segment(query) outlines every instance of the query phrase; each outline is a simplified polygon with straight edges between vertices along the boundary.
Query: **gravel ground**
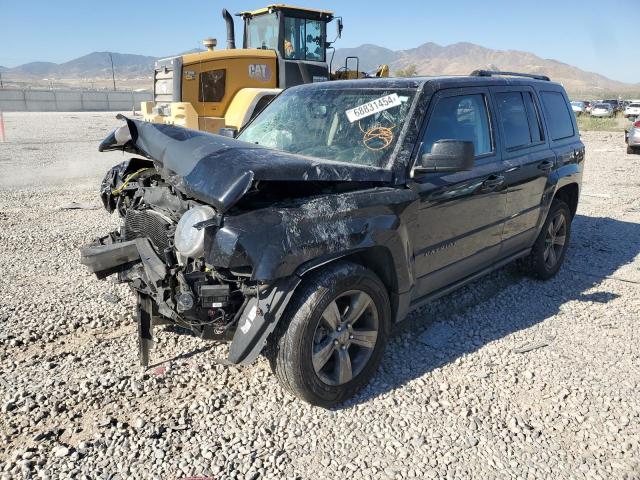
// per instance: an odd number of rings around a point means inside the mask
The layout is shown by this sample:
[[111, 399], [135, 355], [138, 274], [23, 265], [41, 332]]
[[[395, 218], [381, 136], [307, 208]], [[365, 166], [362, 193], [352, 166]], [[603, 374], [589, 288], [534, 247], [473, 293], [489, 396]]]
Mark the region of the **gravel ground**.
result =
[[283, 393], [263, 358], [245, 369], [216, 365], [214, 359], [223, 354], [221, 347], [159, 328], [152, 367], [145, 373], [137, 366], [136, 327], [130, 320], [134, 299], [126, 287], [96, 280], [79, 265], [78, 247], [109, 230], [118, 220], [102, 210], [59, 210], [71, 200], [99, 206], [96, 187], [108, 167], [122, 160], [121, 153], [97, 154], [96, 142], [118, 123], [112, 114], [5, 114], [8, 144], [0, 144], [0, 388], [0, 478], [173, 479], [199, 475], [217, 479], [298, 478], [640, 478], [640, 335], [637, 328], [640, 312], [640, 156], [625, 155], [622, 134], [586, 131], [587, 158], [583, 192], [566, 264], [556, 278], [544, 284], [522, 277], [510, 266], [414, 313], [389, 343], [382, 367], [372, 383], [356, 399], [333, 411], [314, 408]]

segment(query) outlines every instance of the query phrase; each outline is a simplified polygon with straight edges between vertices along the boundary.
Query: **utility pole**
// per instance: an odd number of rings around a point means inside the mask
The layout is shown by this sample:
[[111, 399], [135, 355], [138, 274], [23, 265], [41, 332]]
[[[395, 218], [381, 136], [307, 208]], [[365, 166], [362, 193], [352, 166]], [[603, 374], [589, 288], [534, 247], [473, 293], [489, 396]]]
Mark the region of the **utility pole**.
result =
[[114, 91], [116, 91], [116, 87], [115, 78], [114, 68], [112, 56], [111, 52], [108, 52], [109, 58], [110, 58], [112, 74], [113, 88]]
[[0, 71], [0, 88], [3, 88], [2, 74]]

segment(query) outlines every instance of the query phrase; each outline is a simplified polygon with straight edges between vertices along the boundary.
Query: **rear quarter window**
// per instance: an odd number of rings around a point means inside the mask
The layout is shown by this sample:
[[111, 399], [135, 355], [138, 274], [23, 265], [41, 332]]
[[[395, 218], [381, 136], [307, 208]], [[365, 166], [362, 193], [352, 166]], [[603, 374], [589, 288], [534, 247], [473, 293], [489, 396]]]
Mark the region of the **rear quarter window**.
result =
[[563, 95], [559, 92], [543, 91], [541, 95], [543, 105], [551, 139], [555, 141], [570, 137], [575, 134], [571, 115], [572, 115]]

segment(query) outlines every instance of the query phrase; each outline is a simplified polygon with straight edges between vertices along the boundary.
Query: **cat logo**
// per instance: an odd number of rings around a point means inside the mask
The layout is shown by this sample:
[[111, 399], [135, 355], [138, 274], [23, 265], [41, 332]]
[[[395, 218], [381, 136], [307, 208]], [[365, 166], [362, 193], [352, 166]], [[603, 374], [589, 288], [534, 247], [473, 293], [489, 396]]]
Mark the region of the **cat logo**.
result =
[[269, 66], [265, 64], [249, 64], [248, 69], [248, 73], [250, 78], [262, 82], [269, 82], [272, 77], [272, 72]]

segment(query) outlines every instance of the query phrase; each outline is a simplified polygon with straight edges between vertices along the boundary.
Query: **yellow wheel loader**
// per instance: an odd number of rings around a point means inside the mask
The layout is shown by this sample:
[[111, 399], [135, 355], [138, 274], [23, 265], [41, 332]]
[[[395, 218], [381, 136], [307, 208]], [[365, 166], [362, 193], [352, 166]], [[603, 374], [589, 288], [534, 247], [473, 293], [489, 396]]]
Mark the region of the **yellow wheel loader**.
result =
[[[206, 51], [162, 59], [156, 62], [153, 88], [154, 102], [142, 102], [141, 108], [145, 121], [179, 125], [189, 128], [217, 133], [222, 129], [239, 130], [272, 99], [283, 89], [300, 84], [347, 78], [361, 78], [367, 75], [362, 72], [349, 70], [347, 64], [332, 76], [326, 53], [333, 43], [327, 40], [327, 24], [336, 18], [336, 39], [341, 36], [342, 20], [330, 11], [297, 7], [281, 4], [275, 4], [256, 10], [236, 14], [244, 20], [243, 49], [236, 49], [233, 18], [225, 8], [222, 13], [227, 27], [227, 49], [215, 51], [216, 39], [204, 40]], [[388, 76], [388, 67], [381, 66], [375, 76]]]

